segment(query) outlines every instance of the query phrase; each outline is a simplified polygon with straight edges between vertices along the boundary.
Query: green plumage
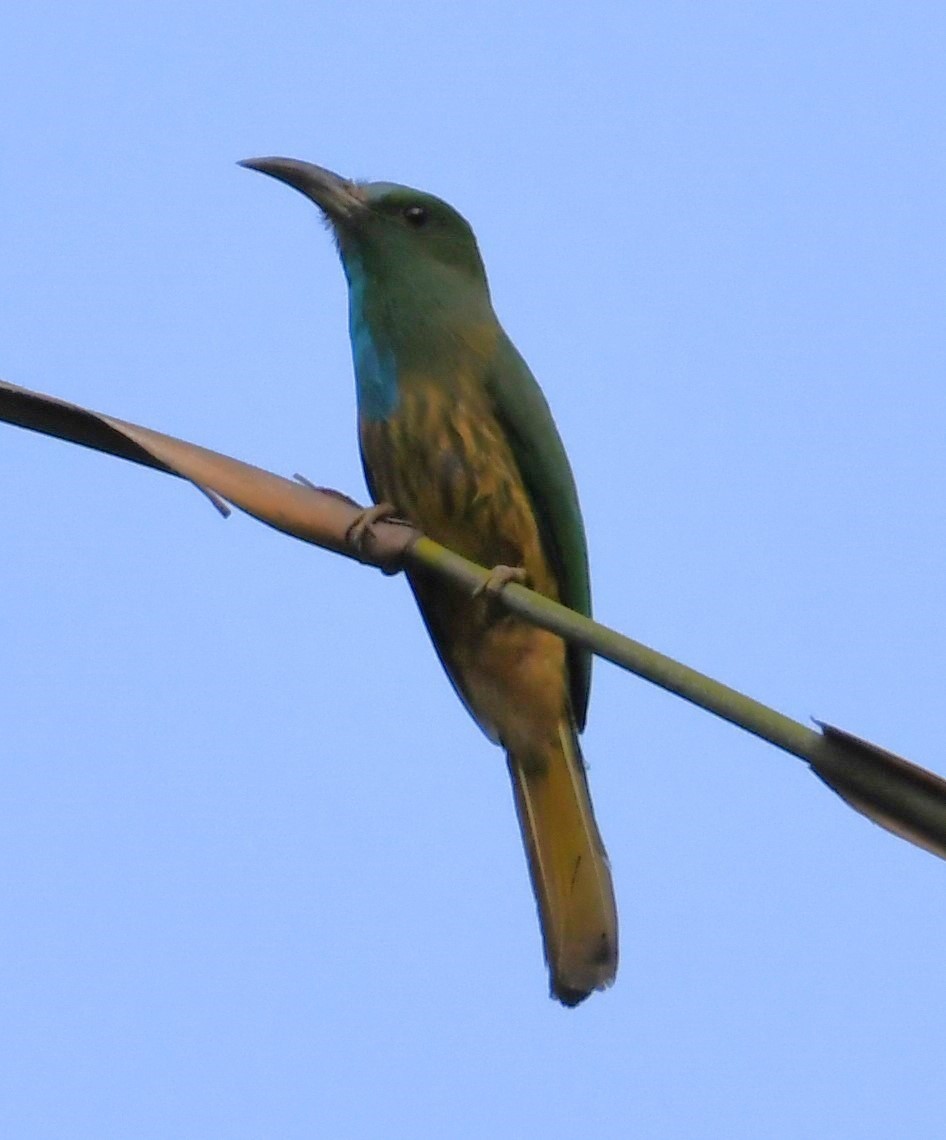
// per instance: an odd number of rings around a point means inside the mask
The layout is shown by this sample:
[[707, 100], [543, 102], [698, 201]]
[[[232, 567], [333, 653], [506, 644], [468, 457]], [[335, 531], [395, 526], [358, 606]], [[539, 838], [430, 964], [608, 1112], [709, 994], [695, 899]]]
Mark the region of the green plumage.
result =
[[[497, 418], [509, 442], [537, 517], [544, 547], [553, 566], [563, 604], [587, 616], [591, 617], [591, 593], [586, 540], [573, 475], [547, 403], [531, 372], [509, 339], [502, 334], [495, 363], [485, 376]], [[585, 726], [591, 679], [592, 654], [581, 646], [569, 645], [568, 650], [573, 711], [580, 730]]]

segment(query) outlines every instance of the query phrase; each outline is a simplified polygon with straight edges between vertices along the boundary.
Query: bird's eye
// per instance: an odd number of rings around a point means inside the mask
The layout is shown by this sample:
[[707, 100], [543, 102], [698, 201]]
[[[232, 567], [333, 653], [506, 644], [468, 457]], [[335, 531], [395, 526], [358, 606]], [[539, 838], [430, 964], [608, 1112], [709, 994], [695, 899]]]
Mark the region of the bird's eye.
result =
[[422, 227], [428, 220], [428, 215], [427, 211], [424, 207], [417, 205], [412, 205], [404, 208], [403, 215], [405, 218], [413, 227], [418, 228]]

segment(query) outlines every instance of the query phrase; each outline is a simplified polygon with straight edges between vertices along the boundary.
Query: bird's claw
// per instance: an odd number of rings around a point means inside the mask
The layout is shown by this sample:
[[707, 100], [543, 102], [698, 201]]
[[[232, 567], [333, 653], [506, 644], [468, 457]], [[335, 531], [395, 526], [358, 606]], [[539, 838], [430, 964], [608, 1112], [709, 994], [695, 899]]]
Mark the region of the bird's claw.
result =
[[522, 567], [512, 567], [504, 565], [497, 565], [492, 568], [487, 579], [478, 585], [473, 592], [473, 598], [485, 595], [492, 598], [498, 597], [505, 586], [511, 582], [528, 585], [529, 579], [526, 570]]
[[346, 540], [357, 552], [364, 552], [372, 538], [374, 525], [381, 521], [401, 521], [396, 518], [397, 510], [391, 503], [382, 502], [364, 510], [357, 516], [346, 532]]

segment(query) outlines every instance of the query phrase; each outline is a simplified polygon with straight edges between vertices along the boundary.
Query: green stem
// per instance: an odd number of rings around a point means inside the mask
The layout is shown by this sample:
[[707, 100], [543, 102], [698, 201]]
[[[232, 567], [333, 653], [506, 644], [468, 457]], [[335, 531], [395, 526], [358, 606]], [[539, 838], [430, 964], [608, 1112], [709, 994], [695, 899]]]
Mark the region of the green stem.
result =
[[[590, 649], [597, 655], [803, 759], [809, 760], [821, 737], [820, 733], [721, 683], [679, 662], [516, 583], [510, 583], [502, 588], [502, 599], [507, 608], [535, 624]], [[407, 561], [437, 572], [448, 572], [452, 580], [474, 589], [487, 579], [489, 571], [422, 536], [410, 548]]]

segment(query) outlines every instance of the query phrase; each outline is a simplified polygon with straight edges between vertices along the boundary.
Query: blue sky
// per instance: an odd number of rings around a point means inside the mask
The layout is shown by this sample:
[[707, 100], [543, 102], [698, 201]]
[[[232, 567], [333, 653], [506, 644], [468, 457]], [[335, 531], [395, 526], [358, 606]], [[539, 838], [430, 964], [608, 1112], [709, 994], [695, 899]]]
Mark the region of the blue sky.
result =
[[[315, 210], [288, 189], [234, 165], [241, 157], [279, 153], [435, 191], [459, 207], [478, 232], [499, 314], [546, 390], [580, 481], [600, 619], [799, 718], [823, 718], [946, 772], [946, 528], [944, 7], [933, 3], [433, 4], [82, 4], [23, 4], [3, 15], [0, 81], [0, 376], [361, 496], [343, 277]], [[502, 757], [474, 728], [441, 673], [405, 586], [236, 517], [224, 524], [200, 496], [174, 480], [13, 428], [0, 427], [0, 740], [0, 1130], [13, 1138], [573, 1137], [941, 1137], [946, 1079], [946, 867], [855, 816], [794, 760], [607, 665], [598, 665], [584, 748], [617, 886], [623, 942], [618, 984], [571, 1012], [548, 1000], [538, 932]]]

